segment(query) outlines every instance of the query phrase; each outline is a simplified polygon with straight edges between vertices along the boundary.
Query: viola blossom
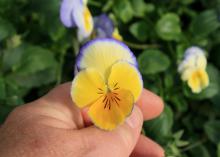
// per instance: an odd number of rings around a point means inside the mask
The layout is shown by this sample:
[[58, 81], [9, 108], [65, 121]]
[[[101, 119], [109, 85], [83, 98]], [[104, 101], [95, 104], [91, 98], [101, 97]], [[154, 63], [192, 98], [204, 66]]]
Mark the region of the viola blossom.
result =
[[122, 40], [121, 34], [120, 36], [118, 29], [114, 27], [113, 21], [105, 14], [102, 14], [94, 18], [94, 26], [95, 36], [98, 38], [113, 38], [120, 41]]
[[178, 68], [178, 70], [181, 75], [181, 77], [183, 81], [187, 81], [188, 86], [190, 87], [193, 93], [199, 93], [209, 85], [209, 77], [206, 71], [207, 61], [204, 51], [200, 48], [195, 46], [188, 48], [185, 52], [184, 60], [181, 63]]
[[64, 25], [65, 26], [69, 28], [76, 27], [78, 28], [78, 38], [80, 41], [90, 36], [93, 30], [93, 19], [91, 14], [86, 4], [87, 2], [88, 1], [78, 0], [62, 0], [60, 10], [60, 18], [62, 22]]
[[127, 46], [121, 42], [114, 39], [106, 38], [98, 38], [89, 42], [83, 47], [81, 49], [78, 55], [76, 64], [79, 72], [75, 77], [72, 83], [71, 92], [71, 96], [75, 104], [80, 108], [88, 107], [88, 114], [91, 119], [96, 126], [102, 129], [107, 130], [112, 130], [122, 123], [126, 118], [132, 111], [134, 103], [136, 102], [141, 93], [143, 87], [143, 83], [141, 75], [137, 69], [137, 65], [136, 58]]

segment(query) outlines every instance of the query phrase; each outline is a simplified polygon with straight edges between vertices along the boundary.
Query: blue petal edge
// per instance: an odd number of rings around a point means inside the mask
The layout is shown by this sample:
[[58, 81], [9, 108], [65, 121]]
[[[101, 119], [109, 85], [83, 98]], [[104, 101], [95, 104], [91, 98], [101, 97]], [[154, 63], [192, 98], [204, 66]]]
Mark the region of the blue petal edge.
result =
[[84, 55], [82, 54], [84, 54], [84, 50], [87, 48], [91, 45], [97, 42], [115, 42], [117, 44], [121, 45], [123, 47], [130, 53], [133, 60], [135, 64], [129, 63], [131, 64], [138, 68], [138, 64], [135, 56], [128, 46], [124, 43], [115, 39], [111, 38], [98, 38], [94, 39], [88, 42], [83, 46], [81, 48], [76, 58], [76, 64], [78, 71], [83, 70], [80, 67], [80, 63]]

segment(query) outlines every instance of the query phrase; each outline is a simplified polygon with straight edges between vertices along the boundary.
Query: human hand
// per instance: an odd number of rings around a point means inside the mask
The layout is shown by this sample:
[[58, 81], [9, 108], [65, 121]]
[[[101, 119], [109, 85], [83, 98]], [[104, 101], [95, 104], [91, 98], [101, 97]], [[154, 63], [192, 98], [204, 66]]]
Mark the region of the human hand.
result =
[[96, 128], [98, 127], [93, 126], [86, 113], [86, 110], [79, 110], [72, 102], [70, 95], [70, 83], [65, 83], [65, 84], [58, 86], [46, 95], [35, 101], [17, 108], [11, 113], [3, 125], [0, 130], [0, 156], [5, 157], [126, 157], [130, 156], [135, 157], [164, 157], [164, 150], [157, 144], [148, 138], [140, 134], [142, 126], [143, 120], [149, 120], [159, 115], [163, 109], [163, 102], [159, 97], [144, 89], [140, 98], [126, 122], [114, 130], [109, 132]]

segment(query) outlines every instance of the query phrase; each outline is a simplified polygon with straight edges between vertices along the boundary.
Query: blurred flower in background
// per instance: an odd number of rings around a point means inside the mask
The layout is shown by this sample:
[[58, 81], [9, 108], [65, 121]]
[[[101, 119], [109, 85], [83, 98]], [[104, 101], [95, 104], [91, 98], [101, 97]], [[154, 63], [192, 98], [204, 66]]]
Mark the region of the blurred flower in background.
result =
[[87, 1], [77, 0], [63, 0], [61, 4], [60, 11], [60, 18], [62, 22], [65, 26], [69, 28], [73, 27], [77, 27], [78, 29], [78, 39], [81, 41], [86, 38], [89, 37], [92, 32], [93, 28], [93, 21], [92, 16], [87, 6]]
[[94, 29], [95, 37], [100, 38], [114, 38], [121, 41], [122, 39], [121, 35], [120, 35], [118, 30], [114, 25], [113, 21], [107, 16], [109, 15], [103, 14], [100, 15], [95, 17], [94, 20]]
[[190, 87], [193, 93], [199, 93], [209, 85], [209, 77], [206, 71], [207, 61], [204, 51], [201, 48], [194, 46], [189, 48], [185, 51], [185, 55], [183, 60], [180, 64], [178, 68], [179, 73], [181, 74], [181, 78], [183, 81], [187, 81], [188, 86]]

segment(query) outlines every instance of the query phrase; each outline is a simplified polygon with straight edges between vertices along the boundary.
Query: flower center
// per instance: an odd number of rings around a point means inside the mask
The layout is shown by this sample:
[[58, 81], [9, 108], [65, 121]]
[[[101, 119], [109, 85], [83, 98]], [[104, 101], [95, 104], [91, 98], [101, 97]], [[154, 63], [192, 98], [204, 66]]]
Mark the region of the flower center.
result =
[[106, 88], [108, 88], [104, 91], [103, 89], [99, 88], [98, 87], [98, 91], [97, 93], [103, 96], [104, 96], [104, 98], [102, 102], [103, 103], [103, 107], [104, 109], [108, 109], [110, 110], [112, 105], [114, 104], [118, 104], [116, 105], [119, 106], [119, 102], [122, 100], [119, 98], [118, 90], [121, 88], [118, 86], [118, 83], [115, 83], [112, 90], [107, 86]]

